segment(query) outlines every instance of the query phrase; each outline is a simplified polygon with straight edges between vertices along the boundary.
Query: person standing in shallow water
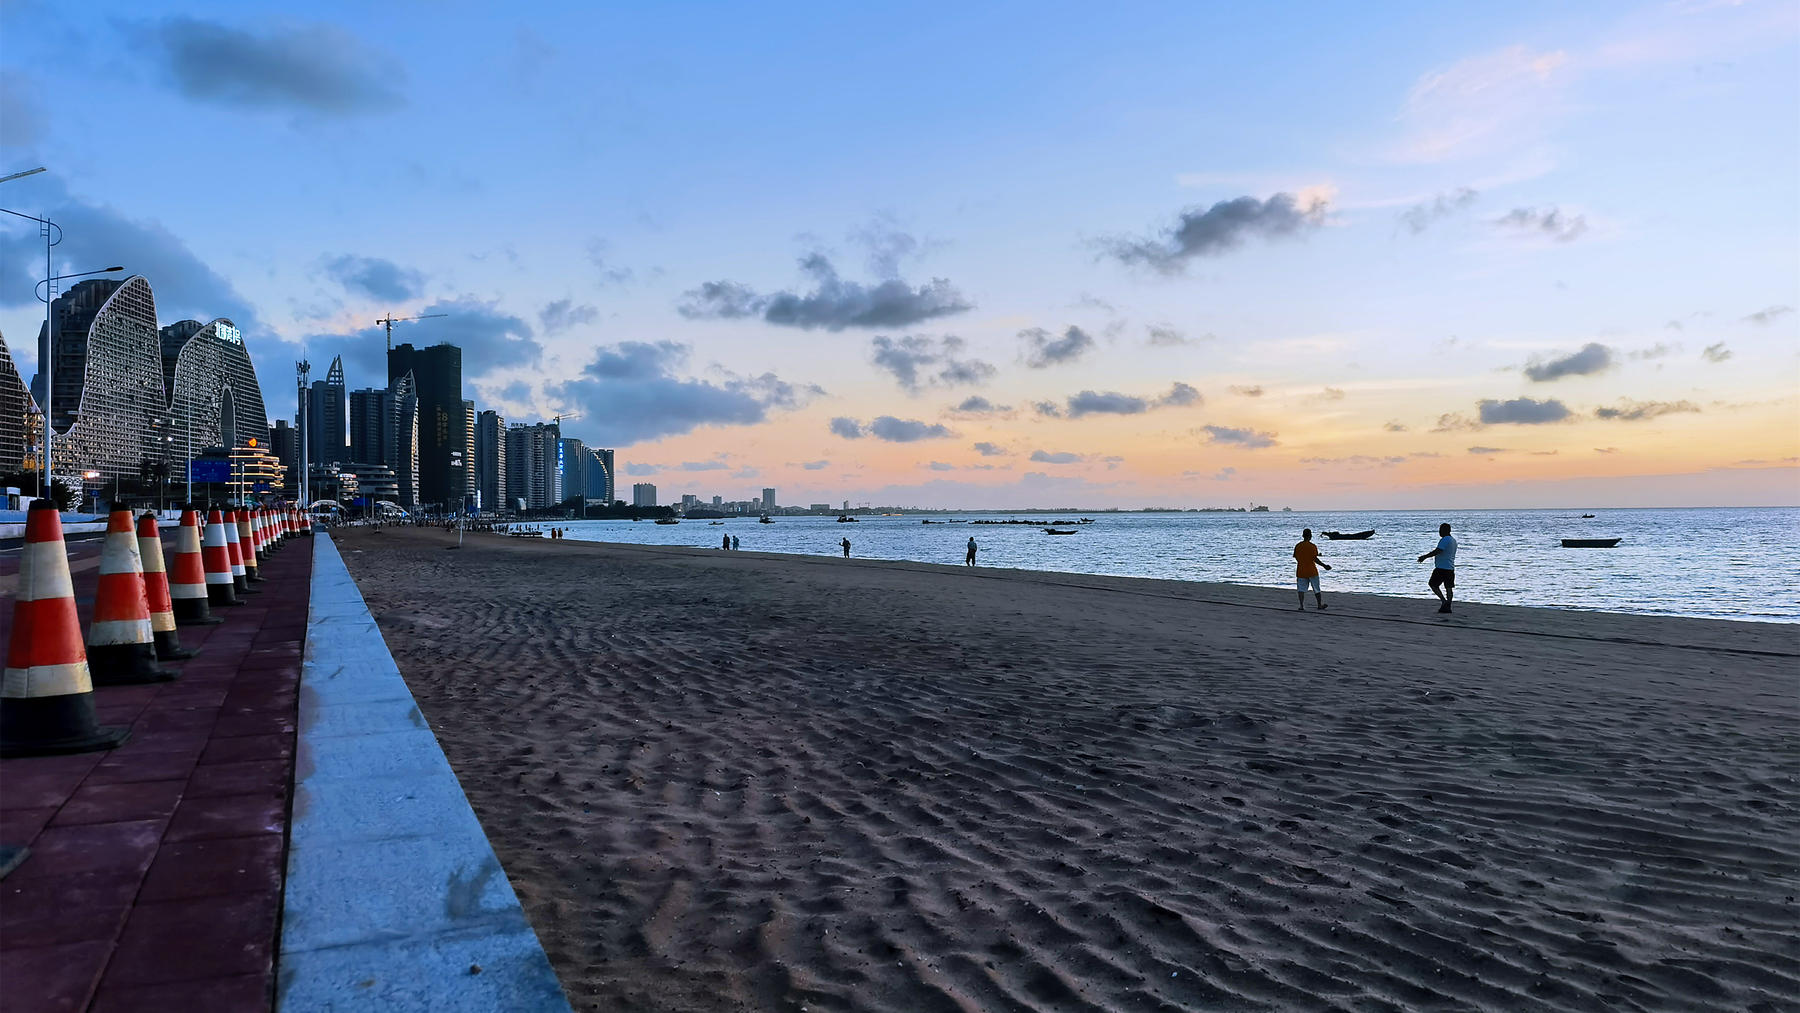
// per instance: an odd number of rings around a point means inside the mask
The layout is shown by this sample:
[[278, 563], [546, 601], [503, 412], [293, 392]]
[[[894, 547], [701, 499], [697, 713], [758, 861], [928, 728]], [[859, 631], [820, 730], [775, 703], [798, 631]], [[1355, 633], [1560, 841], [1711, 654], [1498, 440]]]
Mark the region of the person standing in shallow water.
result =
[[973, 567], [975, 565], [977, 550], [977, 544], [975, 538], [971, 537], [968, 540], [966, 554], [965, 565]]
[[1315, 596], [1317, 610], [1325, 610], [1328, 606], [1323, 602], [1318, 568], [1322, 566], [1327, 570], [1331, 570], [1331, 565], [1320, 562], [1318, 546], [1312, 542], [1312, 532], [1309, 528], [1303, 530], [1302, 540], [1295, 546], [1292, 554], [1297, 562], [1296, 579], [1299, 602], [1298, 610], [1304, 611], [1304, 598], [1309, 585]]
[[1435, 567], [1429, 579], [1431, 592], [1442, 601], [1438, 613], [1443, 614], [1451, 613], [1455, 575], [1454, 571], [1457, 542], [1451, 535], [1451, 524], [1443, 523], [1439, 527], [1440, 538], [1437, 548], [1419, 557], [1419, 562], [1435, 558]]
[[845, 537], [841, 542], [842, 549], [844, 558], [849, 558], [850, 555], [851, 545], [850, 541]]
[[729, 550], [731, 547], [730, 535], [722, 535], [722, 544], [721, 546], [722, 550]]

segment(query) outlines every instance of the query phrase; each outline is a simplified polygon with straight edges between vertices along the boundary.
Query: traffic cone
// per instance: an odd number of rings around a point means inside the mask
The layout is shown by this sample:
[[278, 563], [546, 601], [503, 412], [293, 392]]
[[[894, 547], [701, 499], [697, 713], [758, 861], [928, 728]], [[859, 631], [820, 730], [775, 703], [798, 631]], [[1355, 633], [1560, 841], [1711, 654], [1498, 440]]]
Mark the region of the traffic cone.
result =
[[99, 574], [88, 638], [88, 653], [93, 683], [104, 686], [166, 681], [176, 678], [176, 673], [158, 666], [138, 543], [129, 509], [111, 511], [99, 564]]
[[264, 547], [265, 557], [272, 554], [278, 549], [279, 545], [273, 510], [266, 509], [258, 511], [258, 524], [261, 530], [261, 537]]
[[229, 548], [231, 569], [234, 589], [240, 597], [256, 592], [249, 588], [245, 562], [236, 519], [236, 510], [228, 509], [223, 512], [223, 525], [226, 541]]
[[183, 511], [177, 533], [173, 563], [169, 573], [169, 584], [174, 617], [178, 625], [213, 625], [224, 621], [210, 613], [199, 516], [193, 505], [189, 504]]
[[96, 721], [90, 673], [83, 645], [59, 515], [51, 499], [38, 499], [28, 513], [17, 583], [12, 631], [3, 679], [0, 683], [0, 758], [67, 753], [113, 748], [129, 737], [129, 728], [99, 726]]
[[160, 535], [155, 514], [147, 511], [137, 522], [137, 538], [142, 565], [146, 603], [149, 610], [155, 653], [158, 660], [177, 660], [195, 657], [196, 651], [183, 649], [179, 642], [171, 595], [171, 588], [165, 566]]
[[262, 583], [259, 569], [258, 555], [251, 518], [253, 512], [246, 507], [237, 511], [237, 529], [242, 561], [245, 571], [247, 582]]
[[213, 606], [234, 606], [245, 604], [237, 598], [227, 530], [229, 526], [224, 522], [222, 511], [216, 507], [209, 510], [202, 551], [205, 579], [209, 604]]
[[313, 533], [312, 519], [309, 511], [303, 509], [299, 512], [299, 516], [301, 528], [301, 534], [306, 537], [311, 537]]

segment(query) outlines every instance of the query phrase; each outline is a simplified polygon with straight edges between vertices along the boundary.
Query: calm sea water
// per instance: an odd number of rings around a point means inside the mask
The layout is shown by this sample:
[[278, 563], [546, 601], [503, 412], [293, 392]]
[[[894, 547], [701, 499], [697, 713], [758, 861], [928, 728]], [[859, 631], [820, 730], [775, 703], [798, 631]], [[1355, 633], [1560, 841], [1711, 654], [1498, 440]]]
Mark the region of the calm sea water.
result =
[[[1290, 552], [1302, 528], [1313, 527], [1323, 558], [1335, 568], [1323, 574], [1325, 589], [1425, 597], [1430, 564], [1415, 563], [1416, 556], [1435, 547], [1439, 522], [1450, 522], [1458, 540], [1457, 597], [1475, 602], [1800, 623], [1800, 508], [1595, 510], [1590, 520], [1571, 510], [1277, 512], [1249, 514], [1097, 514], [1073, 536], [1046, 536], [1043, 526], [1068, 527], [1077, 516], [1027, 516], [978, 512], [930, 518], [958, 523], [921, 524], [919, 516], [863, 518], [853, 525], [825, 517], [786, 517], [764, 526], [752, 518], [723, 521], [685, 520], [676, 526], [626, 521], [568, 521], [568, 537], [585, 540], [717, 548], [722, 534], [737, 535], [743, 550], [826, 555], [840, 554], [839, 538], [850, 538], [854, 556], [960, 564], [968, 537], [976, 537], [982, 565], [1077, 573], [1223, 582], [1292, 588], [1294, 564]], [[1560, 548], [1563, 537], [1621, 537], [1619, 546], [1610, 550]], [[1374, 528], [1378, 534], [1364, 542], [1323, 540], [1319, 530], [1359, 531]], [[1033, 526], [970, 525], [970, 519], [1032, 519]]]

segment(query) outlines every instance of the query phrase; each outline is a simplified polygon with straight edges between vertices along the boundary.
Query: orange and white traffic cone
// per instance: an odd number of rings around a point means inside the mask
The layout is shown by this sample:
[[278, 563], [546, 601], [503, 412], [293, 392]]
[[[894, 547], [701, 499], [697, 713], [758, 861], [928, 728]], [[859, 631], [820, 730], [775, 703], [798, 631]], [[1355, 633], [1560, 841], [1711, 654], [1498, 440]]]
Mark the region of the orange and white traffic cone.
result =
[[248, 582], [260, 583], [262, 579], [260, 575], [257, 549], [251, 519], [252, 511], [246, 508], [237, 511], [237, 529], [242, 561]]
[[243, 605], [236, 595], [236, 582], [232, 565], [228, 535], [229, 525], [224, 522], [222, 511], [215, 507], [209, 510], [202, 551], [205, 579], [210, 607]]
[[210, 614], [199, 515], [190, 503], [183, 511], [177, 532], [176, 545], [168, 577], [173, 613], [177, 625], [213, 625], [224, 621]]
[[0, 758], [67, 753], [113, 748], [128, 738], [129, 728], [97, 725], [91, 679], [82, 640], [59, 515], [52, 500], [40, 499], [31, 504], [21, 554], [11, 636], [4, 675], [0, 683]]
[[197, 652], [182, 648], [179, 642], [168, 577], [163, 556], [162, 545], [155, 514], [147, 511], [137, 522], [137, 538], [142, 565], [146, 603], [149, 610], [155, 653], [158, 660], [178, 660], [194, 657]]
[[129, 509], [111, 511], [100, 560], [94, 608], [88, 636], [88, 656], [93, 683], [105, 686], [174, 680], [177, 674], [158, 665], [138, 543]]
[[274, 522], [274, 514], [272, 510], [262, 509], [257, 512], [257, 522], [260, 532], [260, 537], [263, 547], [265, 558], [275, 552], [279, 545]]
[[235, 510], [228, 509], [223, 512], [223, 524], [226, 541], [229, 548], [234, 589], [240, 598], [253, 592], [248, 585], [247, 571], [237, 525]]
[[313, 526], [310, 511], [302, 510], [299, 514], [302, 535], [308, 537], [313, 536]]

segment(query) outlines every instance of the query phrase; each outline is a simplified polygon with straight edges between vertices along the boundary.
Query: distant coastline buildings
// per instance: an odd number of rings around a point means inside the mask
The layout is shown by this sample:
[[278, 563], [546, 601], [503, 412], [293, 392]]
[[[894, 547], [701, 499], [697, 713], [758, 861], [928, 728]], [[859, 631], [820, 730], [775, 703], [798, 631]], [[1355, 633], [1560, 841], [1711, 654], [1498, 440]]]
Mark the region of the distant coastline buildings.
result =
[[[341, 499], [346, 507], [373, 509], [379, 501], [414, 510], [553, 510], [614, 503], [615, 453], [563, 435], [559, 421], [518, 425], [462, 396], [462, 349], [452, 344], [394, 346], [387, 355], [388, 385], [350, 390], [342, 357], [333, 358], [324, 377], [298, 388], [293, 421], [269, 418], [253, 357], [236, 322], [228, 318], [179, 321], [159, 328], [150, 280], [136, 274], [123, 279], [85, 279], [52, 301], [49, 327], [40, 327], [38, 361], [50, 366], [55, 455], [51, 470], [64, 485], [84, 485], [126, 497], [170, 494], [194, 474], [231, 474], [229, 495], [298, 496], [301, 461], [308, 465], [312, 499]], [[19, 474], [40, 469], [44, 370], [27, 385], [0, 335], [0, 472]], [[197, 468], [205, 460], [230, 471]]]

